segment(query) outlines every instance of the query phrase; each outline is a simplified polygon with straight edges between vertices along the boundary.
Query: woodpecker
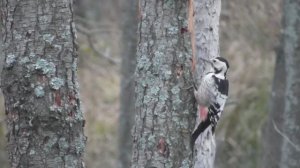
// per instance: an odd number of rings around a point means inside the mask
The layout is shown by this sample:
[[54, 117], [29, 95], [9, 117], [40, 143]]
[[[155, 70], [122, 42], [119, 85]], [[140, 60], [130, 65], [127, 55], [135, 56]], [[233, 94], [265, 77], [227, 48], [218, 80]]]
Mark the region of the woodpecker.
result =
[[204, 59], [202, 58], [204, 61], [210, 64], [210, 68], [208, 72], [204, 75], [198, 87], [194, 83], [194, 94], [198, 105], [200, 120], [200, 122], [197, 127], [192, 134], [191, 141], [192, 147], [196, 140], [201, 133], [211, 125], [212, 129], [212, 133], [214, 133], [218, 121], [219, 121], [221, 114], [224, 109], [225, 103], [227, 99], [228, 95], [229, 82], [226, 77], [227, 70], [229, 69], [229, 64], [227, 60], [221, 57], [217, 57], [210, 60]]

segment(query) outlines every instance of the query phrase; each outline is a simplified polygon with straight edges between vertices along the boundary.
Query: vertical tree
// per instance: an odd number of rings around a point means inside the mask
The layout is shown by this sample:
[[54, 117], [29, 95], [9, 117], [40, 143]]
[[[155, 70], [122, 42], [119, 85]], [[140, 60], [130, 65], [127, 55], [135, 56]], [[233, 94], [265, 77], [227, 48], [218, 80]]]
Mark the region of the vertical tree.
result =
[[262, 160], [262, 167], [267, 168], [275, 168], [279, 167], [279, 163], [281, 156], [281, 149], [280, 147], [282, 143], [283, 138], [278, 132], [279, 129], [282, 128], [283, 120], [283, 113], [284, 109], [286, 77], [285, 66], [285, 58], [283, 54], [282, 49], [277, 50], [277, 56], [276, 61], [275, 70], [272, 89], [272, 94], [270, 99], [269, 114], [268, 120], [263, 130], [263, 150], [264, 156]]
[[[271, 132], [265, 141], [265, 150], [271, 150], [269, 151], [265, 151], [265, 167], [279, 167], [286, 168], [284, 167], [294, 168], [299, 167], [300, 161], [299, 162], [300, 154], [300, 125], [299, 123], [300, 115], [299, 111], [300, 107], [300, 71], [299, 67], [300, 61], [300, 28], [299, 30], [300, 22], [300, 5], [299, 1], [293, 0], [285, 0], [283, 3], [283, 30], [280, 53], [278, 53], [275, 78], [273, 86], [272, 103], [271, 110], [269, 117], [269, 126], [266, 132]], [[279, 75], [285, 75], [282, 80], [278, 81]], [[271, 157], [272, 152], [276, 155]]]
[[134, 1], [130, 3], [126, 0], [120, 0], [121, 14], [120, 20], [121, 26], [123, 32], [122, 39], [122, 49], [121, 53], [122, 61], [121, 74], [122, 78], [121, 85], [121, 92], [120, 99], [121, 103], [119, 121], [119, 162], [120, 160], [119, 168], [129, 168], [130, 166], [132, 146], [132, 140], [131, 131], [134, 124], [134, 112], [135, 98], [134, 91], [134, 73], [136, 64], [136, 60], [137, 30], [137, 9], [138, 1]]
[[193, 165], [192, 158], [192, 151], [190, 148], [190, 137], [191, 131], [194, 126], [194, 120], [195, 116], [191, 115], [195, 111], [193, 91], [190, 87], [192, 83], [190, 74], [191, 64], [191, 60], [190, 42], [187, 31], [187, 15], [188, 3], [184, 0], [166, 0], [164, 1], [139, 1], [139, 16], [137, 57], [136, 80], [135, 125], [133, 132], [133, 148], [132, 167], [136, 168], [147, 167], [157, 167], [161, 168], [178, 167], [190, 167]]
[[53, 168], [64, 167], [70, 167], [79, 168], [84, 167], [83, 162], [83, 153], [85, 145], [85, 137], [83, 133], [84, 121], [80, 105], [76, 72], [77, 66], [77, 51], [75, 41], [75, 29], [73, 19], [72, 0], [61, 1], [35, 0], [12, 0], [8, 1], [1, 1], [1, 7], [3, 30], [3, 38], [5, 61], [4, 68], [2, 74], [2, 81], [1, 85], [5, 99], [5, 110], [7, 118], [8, 137], [8, 147], [10, 163], [12, 168], [23, 167], [49, 167]]
[[[189, 30], [191, 33], [191, 37], [193, 53], [193, 67], [195, 79], [198, 83], [207, 71], [205, 63], [204, 64], [203, 59], [209, 59], [220, 56], [219, 43], [219, 19], [221, 8], [221, 0], [190, 0], [189, 11]], [[195, 146], [196, 150], [195, 159], [195, 168], [214, 168], [214, 159], [216, 150], [215, 139], [210, 126], [197, 138]], [[199, 121], [199, 115], [197, 118], [197, 124]]]
[[300, 115], [299, 110], [300, 112], [300, 71], [299, 67], [300, 63], [300, 2], [296, 0], [284, 0], [284, 30], [283, 43], [282, 45], [285, 58], [286, 83], [285, 92], [285, 102], [283, 117], [283, 133], [280, 135], [284, 137], [282, 142], [281, 151], [280, 167], [285, 168], [283, 167], [294, 168], [299, 167], [300, 163], [300, 122], [299, 124]]
[[300, 22], [300, 5], [299, 1], [291, 0], [284, 0], [284, 6], [283, 23], [284, 31], [282, 44], [283, 50], [283, 54], [285, 57], [285, 67], [286, 77], [284, 109], [283, 116], [283, 125], [282, 134], [277, 129], [277, 131], [283, 138], [281, 149], [280, 167], [298, 167], [300, 163], [300, 130], [300, 122], [299, 124], [300, 115], [299, 111], [300, 107], [300, 71], [299, 67], [300, 61], [300, 28], [299, 30]]

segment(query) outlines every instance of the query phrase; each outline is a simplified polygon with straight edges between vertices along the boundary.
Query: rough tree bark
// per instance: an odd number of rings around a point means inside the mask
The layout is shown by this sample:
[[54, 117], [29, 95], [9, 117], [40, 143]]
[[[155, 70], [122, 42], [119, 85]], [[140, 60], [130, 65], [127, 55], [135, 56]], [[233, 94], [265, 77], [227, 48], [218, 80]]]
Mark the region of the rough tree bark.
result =
[[[206, 66], [201, 58], [209, 59], [220, 56], [219, 45], [219, 19], [221, 8], [221, 0], [190, 0], [189, 23], [189, 31], [191, 32], [191, 36], [193, 52], [193, 63], [195, 71], [194, 76], [196, 81], [201, 81], [202, 76], [206, 73]], [[212, 133], [211, 127], [208, 127], [199, 137], [196, 141], [195, 145], [196, 151], [194, 168], [213, 168], [216, 148], [214, 135]], [[197, 124], [199, 121], [199, 115], [197, 118]]]
[[188, 4], [186, 0], [167, 0], [165, 1], [139, 1], [140, 20], [138, 30], [137, 66], [136, 69], [136, 84], [135, 89], [136, 95], [135, 112], [136, 110], [135, 125], [133, 132], [133, 147], [132, 168], [139, 168], [145, 167], [149, 168], [192, 167], [192, 152], [190, 148], [190, 136], [194, 123], [195, 116], [190, 114], [196, 111], [194, 104], [193, 89], [190, 87], [192, 83], [190, 74], [191, 61], [190, 40], [187, 31], [187, 12]]
[[294, 168], [299, 167], [300, 163], [300, 125], [299, 121], [300, 117], [300, 80], [300, 71], [299, 67], [300, 63], [300, 1], [296, 0], [284, 0], [284, 12], [283, 17], [284, 21], [283, 24], [284, 28], [283, 41], [283, 53], [285, 57], [286, 84], [285, 93], [285, 102], [283, 117], [283, 126], [282, 133], [278, 132], [284, 137], [281, 148], [281, 152], [280, 167], [283, 168], [287, 167], [290, 168]]
[[83, 133], [84, 121], [80, 106], [76, 71], [77, 69], [77, 51], [75, 41], [75, 29], [73, 19], [72, 0], [57, 1], [53, 0], [10, 0], [8, 1], [1, 1], [1, 9], [3, 29], [3, 50], [5, 57], [5, 62], [2, 74], [2, 88], [5, 99], [5, 107], [7, 126], [8, 150], [11, 167], [16, 168], [38, 168], [43, 167], [56, 168], [65, 167], [80, 168], [84, 167], [83, 156], [86, 138]]
[[121, 103], [119, 121], [119, 163], [118, 167], [123, 168], [129, 168], [130, 166], [132, 151], [132, 140], [131, 131], [134, 124], [134, 107], [135, 103], [134, 86], [134, 73], [136, 65], [136, 61], [137, 31], [137, 11], [138, 1], [134, 1], [130, 3], [126, 0], [120, 0], [121, 14], [120, 21], [123, 32], [122, 39], [122, 49], [121, 53], [122, 61], [121, 74], [122, 78], [121, 85], [121, 92], [120, 99]]

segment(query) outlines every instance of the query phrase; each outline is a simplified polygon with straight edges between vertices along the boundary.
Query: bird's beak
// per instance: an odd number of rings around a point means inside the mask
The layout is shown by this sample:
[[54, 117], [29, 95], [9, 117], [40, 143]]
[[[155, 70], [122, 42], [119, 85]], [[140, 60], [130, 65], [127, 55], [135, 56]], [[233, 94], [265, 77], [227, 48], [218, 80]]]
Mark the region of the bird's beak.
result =
[[210, 63], [208, 64], [213, 64], [212, 61], [205, 58], [200, 57], [200, 59], [204, 61], [205, 62]]

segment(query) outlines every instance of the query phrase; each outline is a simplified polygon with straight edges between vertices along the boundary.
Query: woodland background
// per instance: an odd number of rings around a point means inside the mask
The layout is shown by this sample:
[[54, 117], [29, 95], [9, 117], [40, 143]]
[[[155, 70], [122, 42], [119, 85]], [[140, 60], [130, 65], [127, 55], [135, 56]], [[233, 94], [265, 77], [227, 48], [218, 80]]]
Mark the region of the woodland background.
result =
[[[279, 44], [279, 38], [281, 27], [281, 0], [223, 0], [220, 24], [221, 36], [221, 55], [230, 61], [229, 79], [231, 83], [230, 90], [230, 98], [220, 125], [217, 130], [217, 148], [216, 167], [221, 168], [239, 167], [248, 168], [258, 167], [262, 154], [262, 129], [266, 123], [275, 62], [276, 50]], [[85, 133], [88, 137], [86, 152], [86, 166], [93, 168], [99, 167], [110, 168], [116, 167], [118, 156], [118, 129], [120, 105], [120, 62], [122, 55], [122, 37], [121, 17], [124, 6], [117, 0], [86, 0], [75, 2], [76, 14], [76, 24], [78, 31], [78, 40], [80, 48], [79, 74], [81, 98], [86, 119]], [[8, 164], [5, 147], [5, 124], [3, 99], [1, 95], [0, 112], [0, 159], [1, 167], [6, 168]], [[113, 59], [102, 58], [106, 56]]]

